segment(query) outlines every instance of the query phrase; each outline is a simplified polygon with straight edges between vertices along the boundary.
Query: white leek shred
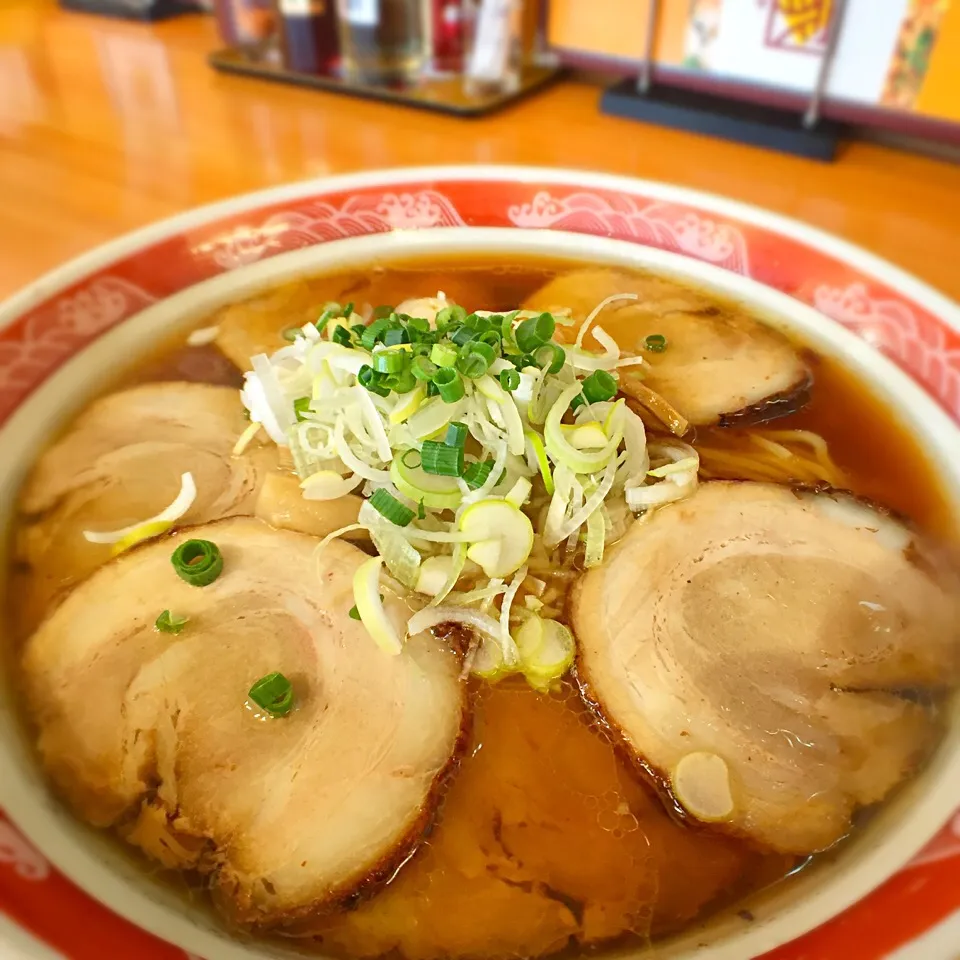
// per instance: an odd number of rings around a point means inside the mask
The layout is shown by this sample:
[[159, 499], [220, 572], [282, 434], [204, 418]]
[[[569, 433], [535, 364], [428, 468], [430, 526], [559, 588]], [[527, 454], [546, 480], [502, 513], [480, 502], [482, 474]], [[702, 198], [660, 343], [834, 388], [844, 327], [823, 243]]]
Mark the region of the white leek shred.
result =
[[181, 485], [179, 493], [172, 503], [155, 515], [138, 522], [113, 531], [83, 531], [84, 538], [89, 542], [100, 544], [114, 544], [140, 529], [149, 525], [172, 524], [184, 516], [193, 504], [197, 494], [196, 486], [191, 472], [184, 472], [180, 479]]
[[513, 602], [520, 587], [527, 574], [528, 567], [524, 564], [513, 576], [502, 600], [500, 615], [500, 641], [505, 665], [512, 668], [520, 661], [519, 652], [510, 631], [510, 614]]
[[580, 328], [575, 342], [577, 347], [582, 347], [583, 341], [587, 332], [594, 320], [602, 311], [608, 305], [619, 300], [629, 300], [636, 301], [638, 298], [638, 294], [624, 293], [622, 294], [615, 294], [606, 298], [597, 305], [587, 317]]
[[358, 523], [354, 523], [339, 528], [326, 535], [318, 544], [314, 551], [314, 559], [316, 566], [318, 577], [322, 575], [323, 566], [322, 565], [323, 553], [330, 542], [343, 536], [348, 533], [360, 530], [366, 530], [367, 528], [364, 524]]
[[304, 499], [316, 501], [324, 501], [337, 499], [346, 495], [352, 491], [363, 482], [363, 478], [357, 475], [345, 477], [334, 471], [328, 470], [322, 470], [306, 478], [300, 484]]
[[231, 452], [231, 457], [237, 457], [241, 456], [252, 441], [261, 428], [261, 424], [253, 420], [241, 434]]
[[499, 647], [501, 640], [500, 623], [492, 617], [477, 610], [450, 605], [428, 606], [411, 617], [407, 623], [407, 636], [412, 637], [426, 630], [444, 623], [457, 623], [470, 628], [494, 641]]
[[417, 585], [422, 559], [419, 553], [404, 536], [387, 529], [390, 525], [388, 521], [383, 524], [370, 528], [371, 539], [378, 552], [383, 558], [386, 565], [392, 576], [405, 586], [414, 590]]
[[219, 333], [219, 326], [215, 325], [193, 330], [187, 337], [186, 342], [188, 346], [195, 347], [203, 346], [209, 344], [215, 340]]
[[698, 482], [699, 456], [694, 448], [688, 444], [677, 442], [651, 445], [651, 454], [666, 460], [666, 464], [648, 471], [648, 475], [661, 479], [657, 483], [630, 487], [625, 490], [626, 504], [634, 511], [644, 510], [688, 497], [695, 491]]

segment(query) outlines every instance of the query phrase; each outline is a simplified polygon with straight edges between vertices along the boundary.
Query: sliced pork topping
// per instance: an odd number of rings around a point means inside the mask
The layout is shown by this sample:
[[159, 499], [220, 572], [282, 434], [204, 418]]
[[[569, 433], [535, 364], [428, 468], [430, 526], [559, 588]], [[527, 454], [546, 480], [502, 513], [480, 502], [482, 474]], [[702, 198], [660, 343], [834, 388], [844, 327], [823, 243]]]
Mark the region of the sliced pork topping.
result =
[[320, 320], [328, 305], [352, 306], [356, 324], [366, 322], [375, 308], [382, 305], [396, 306], [400, 311], [431, 318], [439, 307], [437, 293], [444, 293], [448, 301], [458, 303], [470, 309], [485, 306], [489, 288], [479, 273], [472, 275], [468, 272], [455, 276], [442, 272], [434, 274], [400, 269], [386, 274], [378, 271], [343, 275], [333, 282], [328, 278], [293, 283], [223, 308], [209, 321], [217, 332], [215, 344], [240, 370], [249, 370], [252, 356], [263, 353], [270, 354], [286, 344], [295, 329]]
[[641, 374], [646, 387], [659, 394], [693, 425], [758, 423], [793, 412], [807, 401], [811, 374], [787, 339], [780, 333], [734, 308], [722, 309], [716, 302], [663, 278], [603, 269], [570, 272], [549, 282], [524, 302], [524, 309], [551, 311], [569, 307], [575, 320], [583, 321], [603, 299], [619, 294], [633, 294], [637, 299], [614, 300], [599, 313], [595, 322], [602, 326], [607, 319], [629, 324], [636, 341], [619, 345], [642, 354], [650, 364], [641, 371], [625, 369], [620, 390], [643, 407], [648, 407], [646, 391], [631, 388]]
[[[357, 523], [359, 511], [363, 501], [361, 497], [349, 494], [328, 500], [309, 500], [304, 497], [304, 491], [298, 478], [293, 474], [278, 471], [269, 473], [265, 478], [255, 504], [254, 514], [276, 528], [293, 530], [319, 537], [323, 537], [341, 528]], [[348, 538], [368, 538], [368, 531], [364, 528], [344, 534]]]
[[[38, 726], [40, 752], [56, 784], [84, 818], [100, 826], [119, 825], [128, 838], [169, 861], [211, 872], [216, 896], [233, 920], [256, 927], [272, 927], [337, 904], [390, 874], [414, 848], [429, 821], [461, 738], [464, 710], [459, 657], [427, 633], [410, 639], [398, 656], [386, 656], [350, 614], [353, 576], [367, 555], [347, 543], [333, 542], [321, 554], [318, 582], [315, 538], [270, 528], [256, 519], [237, 518], [193, 529], [134, 549], [100, 569], [74, 591], [29, 640], [23, 661], [29, 707]], [[201, 587], [179, 576], [170, 558], [188, 539], [216, 544], [223, 571]], [[385, 590], [386, 615], [402, 623], [405, 603]], [[188, 579], [208, 580], [189, 564], [180, 571]]]
[[241, 457], [231, 457], [234, 445], [247, 426], [236, 390], [226, 387], [180, 382], [150, 383], [111, 394], [95, 402], [75, 420], [70, 430], [41, 457], [21, 496], [20, 509], [31, 519], [18, 540], [18, 558], [24, 567], [18, 609], [26, 631], [33, 628], [54, 600], [111, 555], [112, 545], [88, 541], [83, 532], [111, 531], [152, 518], [176, 499], [184, 473], [189, 473], [197, 493], [181, 523], [198, 523], [251, 512], [265, 473], [277, 462], [276, 448], [255, 438]]
[[578, 678], [582, 691], [634, 754], [668, 786], [674, 798], [695, 818], [717, 822], [782, 852], [806, 853], [826, 848], [846, 833], [855, 808], [881, 800], [919, 761], [934, 730], [922, 703], [928, 690], [955, 682], [960, 672], [957, 592], [937, 579], [909, 530], [848, 495], [804, 494], [767, 484], [710, 482], [682, 503], [666, 506], [637, 522], [602, 566], [586, 574], [573, 593], [572, 618], [579, 645]]

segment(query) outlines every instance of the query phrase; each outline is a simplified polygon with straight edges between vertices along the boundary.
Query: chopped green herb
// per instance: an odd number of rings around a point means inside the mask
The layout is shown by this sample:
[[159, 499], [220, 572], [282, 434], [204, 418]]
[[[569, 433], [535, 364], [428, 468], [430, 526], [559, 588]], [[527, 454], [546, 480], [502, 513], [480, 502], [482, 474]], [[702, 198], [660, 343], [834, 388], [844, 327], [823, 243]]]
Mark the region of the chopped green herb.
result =
[[294, 698], [292, 684], [282, 673], [274, 672], [263, 677], [254, 683], [248, 692], [248, 696], [250, 700], [274, 717], [281, 717], [289, 714], [293, 707]]
[[308, 418], [304, 415], [310, 411], [312, 401], [310, 397], [302, 397], [295, 400], [293, 404], [295, 414], [298, 422], [306, 420]]
[[[352, 619], [359, 621], [362, 619], [356, 606], [357, 605], [353, 605], [348, 612], [348, 616]], [[383, 599], [383, 594], [379, 595], [381, 602]]]
[[370, 498], [369, 504], [388, 520], [398, 526], [405, 527], [414, 519], [415, 513], [399, 501], [385, 489], [381, 488], [376, 490]]
[[362, 346], [368, 351], [372, 352], [375, 346], [381, 339], [384, 333], [394, 325], [389, 317], [382, 317], [373, 321], [370, 325], [366, 327], [361, 337]]
[[462, 446], [450, 446], [443, 442], [427, 440], [423, 442], [421, 449], [421, 456], [422, 460], [421, 469], [427, 474], [455, 477], [459, 477], [463, 471], [463, 460], [464, 454]]
[[370, 365], [362, 365], [359, 370], [357, 376], [358, 383], [370, 392], [375, 393], [381, 396], [388, 396], [391, 390], [382, 383], [381, 377]]
[[223, 568], [223, 557], [217, 545], [210, 541], [199, 539], [192, 539], [184, 542], [175, 550], [171, 558], [171, 562], [178, 576], [190, 585], [201, 587], [209, 585], [219, 577]]
[[515, 340], [520, 350], [527, 353], [532, 353], [538, 348], [551, 340], [555, 331], [555, 321], [552, 315], [548, 313], [543, 313], [536, 317], [526, 319], [519, 324], [515, 332]]
[[462, 398], [466, 392], [460, 375], [453, 369], [449, 367], [441, 367], [436, 374], [431, 382], [436, 388], [443, 401], [447, 403], [453, 403]]
[[438, 343], [433, 346], [430, 356], [430, 360], [439, 367], [448, 368], [452, 367], [456, 364], [458, 356], [458, 351], [451, 344], [443, 343]]
[[478, 379], [484, 375], [496, 358], [495, 354], [490, 345], [479, 340], [474, 340], [466, 343], [461, 349], [456, 364], [456, 369], [465, 377], [469, 379]]
[[472, 463], [463, 471], [462, 478], [471, 489], [477, 489], [485, 483], [493, 468], [494, 464], [494, 460], [488, 459], [488, 460]]
[[455, 421], [449, 424], [444, 438], [444, 442], [447, 446], [462, 447], [464, 446], [468, 433], [467, 425], [461, 422]]
[[352, 347], [352, 340], [350, 331], [343, 324], [338, 324], [334, 328], [331, 337], [332, 341], [341, 346], [348, 347]]
[[408, 364], [409, 358], [405, 351], [401, 350], [392, 350], [384, 349], [373, 353], [372, 357], [374, 370], [379, 373], [393, 374], [402, 371]]
[[411, 365], [411, 372], [416, 379], [423, 381], [430, 381], [439, 369], [437, 365], [427, 357], [420, 355], [413, 358]]
[[561, 370], [565, 362], [565, 350], [555, 342], [543, 343], [533, 354], [534, 365], [544, 370], [549, 374], [556, 374]]
[[164, 610], [157, 618], [155, 622], [156, 629], [163, 633], [178, 634], [181, 632], [188, 621], [188, 617], [181, 617], [173, 615], [170, 610]]
[[520, 386], [520, 374], [518, 370], [514, 369], [507, 369], [500, 371], [499, 380], [501, 387], [509, 392], [515, 391]]
[[653, 334], [645, 337], [645, 346], [648, 351], [657, 353], [661, 353], [665, 351], [667, 347], [667, 340], [665, 336], [661, 334]]

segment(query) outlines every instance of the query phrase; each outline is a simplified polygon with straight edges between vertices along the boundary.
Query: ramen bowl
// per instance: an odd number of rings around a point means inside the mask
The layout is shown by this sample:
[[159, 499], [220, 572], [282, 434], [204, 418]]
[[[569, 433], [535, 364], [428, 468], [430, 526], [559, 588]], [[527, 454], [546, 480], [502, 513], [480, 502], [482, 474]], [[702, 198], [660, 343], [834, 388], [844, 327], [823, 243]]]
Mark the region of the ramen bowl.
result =
[[[198, 324], [221, 307], [296, 278], [400, 259], [427, 263], [452, 257], [543, 258], [646, 270], [748, 307], [753, 314], [847, 368], [879, 401], [899, 427], [915, 437], [938, 481], [950, 524], [960, 515], [960, 362], [960, 320], [954, 305], [888, 264], [810, 228], [739, 204], [657, 184], [587, 174], [516, 168], [437, 168], [376, 173], [292, 185], [231, 200], [173, 218], [93, 251], [32, 284], [0, 308], [0, 410], [3, 457], [0, 472], [4, 526], [9, 527], [18, 490], [40, 451], [85, 403], [109, 387], [120, 369]], [[155, 875], [114, 840], [82, 824], [51, 794], [21, 719], [15, 668], [6, 663], [0, 719], [0, 804], [10, 823], [0, 821], [0, 860], [14, 867], [0, 886], [0, 908], [8, 915], [0, 934], [29, 957], [82, 956], [92, 942], [113, 955], [224, 960], [302, 955], [295, 942], [262, 941], [231, 935], [201, 900]], [[955, 813], [960, 772], [960, 724], [953, 708], [943, 740], [925, 767], [843, 842], [800, 872], [653, 945], [651, 957], [738, 960], [780, 948], [777, 959], [838, 956], [869, 933], [869, 955], [880, 956], [935, 925], [960, 902], [960, 836], [944, 826]], [[917, 911], [909, 880], [923, 877], [941, 891]], [[899, 912], [923, 918], [923, 926], [903, 927]], [[632, 956], [638, 949], [613, 946], [603, 955]], [[811, 933], [852, 906], [842, 919]]]

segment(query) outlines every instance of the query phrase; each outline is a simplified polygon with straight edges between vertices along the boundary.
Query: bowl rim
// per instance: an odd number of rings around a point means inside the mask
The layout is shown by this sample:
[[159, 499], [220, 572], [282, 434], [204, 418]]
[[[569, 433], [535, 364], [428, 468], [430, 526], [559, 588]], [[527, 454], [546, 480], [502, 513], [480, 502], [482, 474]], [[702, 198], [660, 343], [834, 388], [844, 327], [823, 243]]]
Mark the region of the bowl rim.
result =
[[194, 207], [125, 233], [48, 270], [0, 302], [0, 331], [35, 305], [130, 252], [225, 217], [289, 200], [381, 186], [402, 186], [409, 183], [462, 181], [470, 183], [500, 182], [596, 188], [628, 194], [643, 194], [687, 205], [765, 227], [819, 249], [883, 278], [960, 332], [960, 305], [926, 282], [864, 248], [796, 218], [769, 211], [762, 207], [708, 192], [658, 181], [573, 168], [487, 164], [473, 165], [406, 166], [306, 179], [253, 191]]
[[[311, 195], [322, 185], [321, 193], [372, 186], [395, 185], [426, 180], [493, 180], [516, 181], [514, 173], [520, 170], [537, 183], [572, 184], [579, 187], [592, 185], [635, 192], [646, 189], [655, 194], [667, 195], [658, 185], [650, 182], [603, 175], [582, 175], [589, 183], [584, 182], [576, 172], [504, 167], [487, 169], [488, 176], [478, 176], [474, 168], [456, 167], [408, 168], [395, 173], [403, 175], [391, 180], [392, 171], [311, 181], [270, 189], [209, 205], [188, 213], [175, 216], [101, 246], [48, 273], [0, 306], [0, 329], [41, 300], [51, 296], [130, 250], [151, 245], [161, 239], [201, 224], [212, 218], [234, 214], [274, 201]], [[585, 249], [596, 243], [621, 246], [639, 260], [654, 254], [677, 263], [679, 273], [698, 280], [713, 275], [721, 286], [747, 286], [757, 293], [752, 303], [768, 297], [780, 303], [776, 312], [788, 315], [797, 311], [817, 315], [815, 310], [755, 280], [694, 259], [619, 240], [560, 231], [532, 231], [508, 227], [498, 228], [467, 227], [463, 228], [442, 228], [445, 237], [452, 230], [467, 230], [474, 234], [489, 230], [514, 238], [539, 233], [550, 233], [542, 240], [545, 245], [561, 242], [557, 238], [571, 237]], [[678, 188], [666, 188], [672, 198], [754, 222], [758, 217], [769, 223], [783, 222], [800, 228], [800, 239], [822, 246], [825, 239], [865, 260], [873, 271], [903, 273], [883, 260], [796, 221], [730, 201], [714, 198], [721, 206], [710, 206], [710, 195]], [[903, 274], [915, 288], [909, 294], [955, 328], [960, 330], [960, 319], [956, 306], [923, 283]], [[955, 432], [955, 426], [924, 388], [852, 334], [833, 324], [841, 335], [884, 363], [929, 405]], [[834, 898], [829, 911], [812, 923], [790, 934], [790, 939], [834, 915], [873, 888], [912, 853], [912, 848], [886, 868], [878, 880], [870, 883], [848, 898]], [[258, 263], [218, 275], [163, 299], [160, 303], [164, 304], [190, 290], [219, 283], [233, 287], [257, 269]], [[759, 936], [767, 925], [757, 926], [751, 936], [749, 930], [736, 940], [737, 948], [756, 941], [759, 949], [769, 949], [784, 941], [780, 939], [768, 940]], [[351, 241], [337, 241], [311, 247], [303, 252], [318, 256]], [[278, 272], [297, 252], [280, 254], [258, 264], [274, 264]], [[11, 414], [11, 422], [34, 395], [46, 393], [47, 384], [42, 384]], [[142, 927], [142, 919], [134, 919], [111, 898], [110, 907]], [[398, 234], [380, 234], [362, 238], [376, 244], [388, 242], [387, 238]], [[940, 827], [940, 819], [936, 816], [929, 825], [929, 834], [917, 843], [917, 847]], [[221, 954], [212, 943], [202, 947], [212, 960]], [[165, 938], [165, 928], [156, 925], [143, 928]], [[55, 864], [60, 859], [48, 849], [48, 844], [38, 844]], [[119, 331], [137, 319], [138, 314], [114, 328]], [[92, 344], [79, 352], [78, 361], [91, 350]], [[421, 236], [441, 231], [427, 229], [418, 232]], [[699, 953], [705, 957], [714, 955], [713, 948]], [[318, 264], [306, 272], [320, 272]], [[248, 956], [263, 956], [259, 953], [243, 952]], [[240, 951], [231, 951], [229, 956], [240, 956]], [[86, 884], [78, 881], [78, 885], [87, 890]], [[780, 232], [797, 234], [777, 227]], [[73, 878], [74, 872], [64, 871]], [[262, 268], [269, 274], [272, 268]], [[109, 337], [112, 330], [102, 336]]]

